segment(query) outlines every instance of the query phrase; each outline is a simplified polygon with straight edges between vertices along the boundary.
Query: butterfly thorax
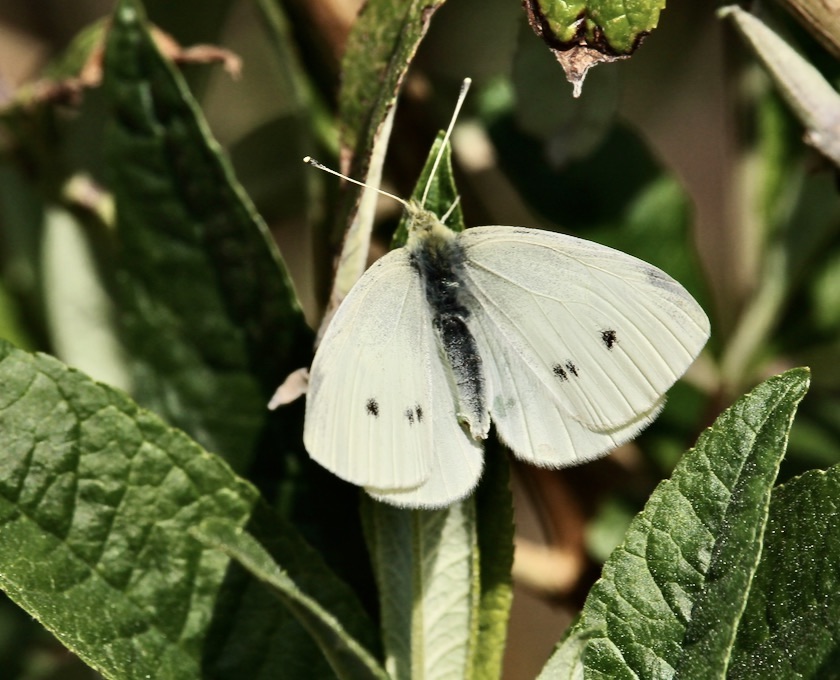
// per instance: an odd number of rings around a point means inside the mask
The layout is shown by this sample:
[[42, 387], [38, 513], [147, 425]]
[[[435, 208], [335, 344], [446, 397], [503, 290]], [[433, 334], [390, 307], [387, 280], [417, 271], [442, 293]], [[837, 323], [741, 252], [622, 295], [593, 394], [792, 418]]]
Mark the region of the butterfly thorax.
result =
[[431, 238], [435, 240], [450, 241], [454, 240], [455, 234], [443, 224], [438, 216], [434, 213], [421, 207], [418, 202], [411, 200], [406, 207], [409, 220], [408, 228], [409, 236], [407, 246], [411, 249], [417, 246], [418, 241], [422, 241]]

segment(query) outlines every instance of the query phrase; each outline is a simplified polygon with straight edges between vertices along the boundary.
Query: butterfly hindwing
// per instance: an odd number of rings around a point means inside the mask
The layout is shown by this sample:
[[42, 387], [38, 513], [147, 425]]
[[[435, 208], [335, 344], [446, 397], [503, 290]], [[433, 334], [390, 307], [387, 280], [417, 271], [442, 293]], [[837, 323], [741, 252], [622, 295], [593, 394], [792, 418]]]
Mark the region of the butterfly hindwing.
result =
[[466, 494], [475, 486], [482, 468], [481, 446], [468, 436], [458, 421], [456, 401], [445, 364], [439, 354], [422, 283], [403, 248], [390, 252], [374, 264], [355, 285], [331, 321], [311, 368], [304, 436], [307, 451], [318, 462], [346, 480], [369, 488], [372, 493], [387, 493], [391, 504], [439, 505]]
[[[657, 268], [610, 248], [562, 234], [516, 227], [494, 226], [468, 229], [457, 237], [464, 253], [464, 284], [483, 329], [475, 332], [493, 338], [488, 350], [498, 355], [484, 360], [516, 363], [528, 377], [513, 375], [514, 371], [496, 369], [496, 381], [543, 391], [543, 399], [553, 399], [562, 411], [589, 430], [624, 440], [652, 419], [665, 392], [688, 367], [704, 345], [709, 333], [708, 320], [700, 307], [680, 285]], [[493, 388], [499, 400], [508, 388], [499, 385]], [[495, 421], [501, 419], [490, 405]]]
[[521, 355], [503, 338], [489, 316], [475, 314], [471, 326], [484, 361], [489, 404], [493, 422], [499, 437], [520, 460], [541, 466], [558, 467], [578, 464], [598, 456], [630, 439], [651, 422], [661, 408], [664, 398], [635, 420], [613, 430], [599, 431], [593, 430], [571, 416], [556, 398], [538, 381]]

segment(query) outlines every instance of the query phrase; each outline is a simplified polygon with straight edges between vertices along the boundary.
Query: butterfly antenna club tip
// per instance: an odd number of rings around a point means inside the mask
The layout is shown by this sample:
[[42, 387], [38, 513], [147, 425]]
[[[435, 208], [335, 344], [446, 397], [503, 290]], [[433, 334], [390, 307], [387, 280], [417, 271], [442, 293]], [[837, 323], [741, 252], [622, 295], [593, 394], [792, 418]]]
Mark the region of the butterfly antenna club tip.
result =
[[462, 82], [457, 101], [449, 124], [444, 134], [440, 148], [429, 175], [429, 179], [424, 190], [420, 204], [424, 207], [430, 191], [432, 179], [434, 178], [442, 158], [445, 148], [449, 141], [457, 119], [472, 82], [472, 78], [466, 77]]

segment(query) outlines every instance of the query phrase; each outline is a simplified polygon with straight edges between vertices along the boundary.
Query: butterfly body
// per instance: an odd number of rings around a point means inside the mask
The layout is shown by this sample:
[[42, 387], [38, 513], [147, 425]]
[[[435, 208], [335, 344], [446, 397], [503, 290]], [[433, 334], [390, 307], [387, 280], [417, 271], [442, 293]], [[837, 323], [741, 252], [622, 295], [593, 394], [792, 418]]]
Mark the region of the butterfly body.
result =
[[469, 424], [472, 437], [486, 438], [490, 425], [486, 401], [487, 397], [481, 358], [469, 325], [471, 312], [465, 301], [466, 291], [463, 280], [464, 254], [455, 234], [443, 225], [435, 214], [414, 204], [409, 209], [411, 215], [407, 248], [410, 264], [422, 281], [425, 297], [430, 309], [439, 350], [445, 358], [460, 402], [459, 419]]
[[373, 496], [398, 505], [421, 507], [443, 506], [468, 494], [481, 476], [483, 441], [492, 424], [517, 457], [539, 465], [557, 467], [590, 459], [629, 439], [653, 419], [663, 404], [665, 391], [684, 372], [705, 343], [710, 330], [704, 313], [683, 287], [657, 268], [610, 248], [553, 232], [506, 226], [476, 227], [455, 235], [431, 212], [409, 203], [409, 236], [406, 246], [390, 252], [368, 270], [344, 300], [323, 337], [311, 369], [304, 439], [309, 455], [341, 477], [367, 488]]

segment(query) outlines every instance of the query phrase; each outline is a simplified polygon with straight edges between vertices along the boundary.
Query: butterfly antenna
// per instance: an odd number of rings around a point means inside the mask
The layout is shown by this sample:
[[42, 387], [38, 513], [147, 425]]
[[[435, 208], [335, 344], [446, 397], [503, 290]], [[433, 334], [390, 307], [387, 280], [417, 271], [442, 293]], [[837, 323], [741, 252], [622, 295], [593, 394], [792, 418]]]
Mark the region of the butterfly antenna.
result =
[[441, 223], [446, 224], [447, 220], [453, 213], [460, 202], [460, 195], [458, 195], [442, 217], [440, 218]]
[[381, 189], [373, 187], [365, 183], [347, 176], [324, 165], [310, 156], [303, 157], [303, 162], [313, 166], [318, 169], [341, 178], [349, 182], [365, 188], [372, 189], [381, 194], [397, 201], [407, 208], [409, 207], [408, 202], [400, 197]]
[[456, 121], [471, 84], [471, 78], [467, 77], [463, 81], [451, 120], [442, 140], [439, 150], [434, 162], [421, 201], [421, 207], [425, 207], [432, 181], [437, 171], [445, 149], [448, 143]]

